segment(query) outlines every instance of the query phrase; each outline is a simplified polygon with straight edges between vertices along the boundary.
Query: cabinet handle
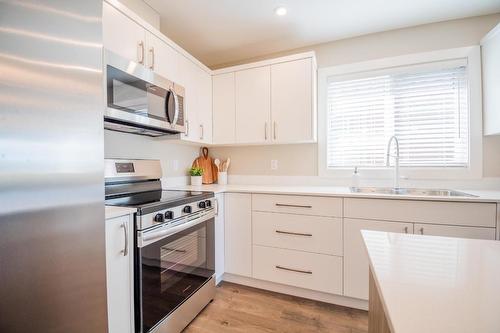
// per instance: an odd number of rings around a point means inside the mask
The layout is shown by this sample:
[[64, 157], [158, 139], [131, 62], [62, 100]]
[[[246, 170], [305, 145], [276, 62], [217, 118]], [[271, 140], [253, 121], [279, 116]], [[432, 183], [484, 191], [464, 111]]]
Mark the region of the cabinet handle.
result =
[[291, 268], [283, 267], [285, 266], [276, 265], [275, 268], [282, 270], [290, 271], [299, 273], [308, 274], [312, 274], [312, 271], [306, 270], [300, 270]]
[[219, 216], [219, 202], [216, 198], [215, 200], [215, 205], [216, 203], [215, 212], [215, 216]]
[[268, 131], [267, 127], [268, 125], [266, 121], [265, 123], [265, 127], [264, 125], [265, 132], [264, 130], [265, 136], [265, 140], [266, 142], [268, 138], [267, 135], [267, 131]]
[[138, 63], [140, 64], [144, 64], [144, 42], [142, 41], [141, 40], [138, 44]]
[[124, 238], [125, 240], [124, 245], [124, 249], [120, 252], [124, 255], [122, 256], [127, 256], [128, 254], [128, 246], [129, 248], [128, 241], [128, 230], [127, 225], [126, 223], [122, 223], [121, 227], [123, 228], [124, 232]]
[[151, 47], [149, 51], [151, 56], [151, 62], [150, 66], [149, 66], [151, 70], [154, 70], [155, 64], [155, 58], [154, 47]]
[[294, 235], [299, 236], [312, 237], [313, 235], [309, 233], [301, 233], [285, 231], [279, 230], [275, 230], [275, 232], [281, 234]]
[[275, 121], [273, 124], [273, 137], [275, 141], [277, 138], [276, 132], [277, 124]]
[[185, 132], [185, 136], [189, 136], [189, 122], [187, 119], [185, 122], [186, 127]]
[[419, 230], [420, 234], [423, 235], [424, 235], [424, 229], [422, 226]]
[[404, 233], [406, 233], [407, 234], [409, 229], [407, 228], [409, 227], [405, 227], [404, 229]]
[[301, 208], [306, 208], [310, 209], [313, 207], [309, 205], [301, 205], [287, 204], [275, 203], [275, 206], [280, 207], [284, 207]]
[[200, 130], [201, 128], [200, 135], [200, 140], [203, 140], [204, 136], [204, 128], [203, 124], [200, 124]]

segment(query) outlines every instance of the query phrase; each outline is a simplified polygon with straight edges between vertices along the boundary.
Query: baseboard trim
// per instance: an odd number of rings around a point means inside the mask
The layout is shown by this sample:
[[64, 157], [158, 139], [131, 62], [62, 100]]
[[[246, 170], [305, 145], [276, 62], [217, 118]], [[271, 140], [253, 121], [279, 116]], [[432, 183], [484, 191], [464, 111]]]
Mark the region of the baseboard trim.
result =
[[252, 287], [295, 296], [304, 298], [342, 306], [364, 310], [368, 310], [368, 301], [337, 295], [330, 294], [306, 289], [256, 279], [232, 274], [228, 273], [224, 273], [221, 280], [225, 281]]

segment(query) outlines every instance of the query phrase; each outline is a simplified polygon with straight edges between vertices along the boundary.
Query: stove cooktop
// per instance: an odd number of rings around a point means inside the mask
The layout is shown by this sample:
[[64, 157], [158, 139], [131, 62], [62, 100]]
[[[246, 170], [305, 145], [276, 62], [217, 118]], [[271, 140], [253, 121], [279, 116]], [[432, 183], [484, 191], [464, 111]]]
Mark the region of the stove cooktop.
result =
[[137, 209], [139, 215], [142, 215], [165, 209], [187, 204], [201, 200], [210, 198], [214, 196], [213, 192], [193, 191], [163, 190], [155, 190], [157, 191], [152, 191], [136, 193], [129, 195], [125, 195], [107, 198], [105, 201], [105, 205], [128, 207]]

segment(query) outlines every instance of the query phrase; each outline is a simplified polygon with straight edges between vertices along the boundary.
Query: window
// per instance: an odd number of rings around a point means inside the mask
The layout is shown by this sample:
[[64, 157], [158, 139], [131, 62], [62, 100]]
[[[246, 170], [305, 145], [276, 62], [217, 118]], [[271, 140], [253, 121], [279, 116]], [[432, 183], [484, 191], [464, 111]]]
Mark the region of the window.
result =
[[386, 146], [390, 137], [394, 135], [399, 139], [400, 149], [400, 165], [412, 167], [468, 167], [468, 144], [467, 68], [465, 64], [448, 68], [420, 71], [413, 68], [401, 68], [401, 73], [368, 75], [362, 78], [346, 79], [331, 77], [328, 83], [327, 146], [327, 162], [329, 168], [342, 167], [386, 167]]
[[329, 174], [356, 167], [367, 170], [387, 170], [386, 157], [388, 140], [394, 135], [398, 138], [400, 147], [400, 165], [414, 175], [440, 171], [444, 178], [449, 178], [442, 172], [461, 173], [474, 171], [475, 178], [482, 167], [481, 142], [481, 121], [479, 73], [478, 59], [477, 48], [471, 47], [427, 54], [414, 55], [322, 69], [319, 73], [319, 95], [320, 111], [319, 124], [320, 146], [320, 174]]

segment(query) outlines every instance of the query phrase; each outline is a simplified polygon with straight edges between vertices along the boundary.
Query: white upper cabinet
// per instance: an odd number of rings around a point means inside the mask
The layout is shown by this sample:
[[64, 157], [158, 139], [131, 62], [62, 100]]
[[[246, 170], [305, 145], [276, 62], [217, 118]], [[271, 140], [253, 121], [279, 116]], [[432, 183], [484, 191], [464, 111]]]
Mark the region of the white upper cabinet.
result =
[[214, 75], [212, 78], [213, 100], [213, 144], [230, 144], [235, 142], [235, 73], [225, 73], [227, 74]]
[[217, 70], [213, 78], [213, 108], [214, 144], [238, 145], [251, 144], [286, 144], [312, 142], [316, 142], [316, 65], [314, 53], [310, 52], [255, 63]]
[[178, 82], [179, 77], [178, 68], [178, 59], [182, 56], [170, 46], [157, 36], [148, 31], [146, 34], [146, 59], [145, 61], [148, 68], [171, 81]]
[[134, 21], [109, 4], [105, 2], [103, 4], [103, 41], [105, 48], [129, 60], [144, 64], [146, 55], [146, 30]]
[[270, 88], [270, 66], [265, 66], [239, 71], [235, 73], [235, 119], [236, 143], [264, 143], [270, 141], [270, 97], [271, 93]]
[[181, 74], [178, 82], [185, 87], [185, 109], [186, 133], [183, 137], [183, 140], [198, 143], [210, 144], [212, 141], [212, 86], [211, 75], [194, 63], [185, 57], [181, 57], [179, 69]]
[[186, 134], [182, 135], [182, 140], [205, 144], [212, 144], [212, 84], [211, 71], [189, 55], [174, 43], [153, 28], [124, 6], [120, 5], [116, 7], [104, 1], [103, 6], [103, 31], [104, 47], [126, 59], [140, 63], [150, 70], [167, 79], [181, 85], [185, 88], [185, 99], [184, 104], [185, 110]]
[[287, 143], [310, 142], [315, 140], [315, 130], [313, 86], [312, 81], [313, 81], [312, 58], [308, 58], [299, 60], [281, 63], [271, 66], [271, 103], [272, 125], [272, 134], [273, 142], [278, 143]]
[[484, 119], [484, 135], [496, 135], [500, 134], [500, 96], [498, 92], [500, 91], [500, 23], [490, 33], [489, 32], [481, 42], [482, 62], [482, 80]]
[[197, 95], [198, 101], [198, 110], [197, 108], [198, 116], [199, 137], [201, 143], [208, 144], [212, 143], [212, 79], [210, 74], [201, 69], [202, 68], [197, 67], [198, 75], [197, 85], [198, 85]]

